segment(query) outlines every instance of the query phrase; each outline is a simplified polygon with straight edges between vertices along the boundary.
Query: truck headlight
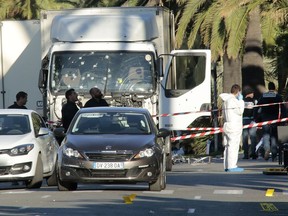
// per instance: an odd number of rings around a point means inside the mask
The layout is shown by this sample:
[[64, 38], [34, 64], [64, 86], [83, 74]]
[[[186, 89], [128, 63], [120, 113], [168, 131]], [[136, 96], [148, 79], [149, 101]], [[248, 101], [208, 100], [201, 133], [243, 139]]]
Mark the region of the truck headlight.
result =
[[23, 145], [17, 146], [9, 150], [8, 154], [11, 156], [15, 156], [26, 155], [34, 148], [34, 144], [25, 144]]

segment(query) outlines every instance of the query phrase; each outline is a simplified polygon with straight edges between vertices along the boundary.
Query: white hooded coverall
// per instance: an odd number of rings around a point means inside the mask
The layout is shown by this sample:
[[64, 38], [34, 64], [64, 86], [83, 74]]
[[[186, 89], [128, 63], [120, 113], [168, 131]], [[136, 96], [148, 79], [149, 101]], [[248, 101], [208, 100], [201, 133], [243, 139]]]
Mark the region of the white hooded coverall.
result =
[[223, 101], [223, 109], [222, 111], [224, 119], [223, 132], [224, 130], [223, 142], [224, 148], [225, 146], [224, 153], [224, 169], [230, 169], [237, 168], [238, 154], [242, 135], [243, 125], [242, 121], [242, 117], [244, 110], [244, 100], [238, 100], [235, 95], [226, 93], [221, 93], [220, 97]]

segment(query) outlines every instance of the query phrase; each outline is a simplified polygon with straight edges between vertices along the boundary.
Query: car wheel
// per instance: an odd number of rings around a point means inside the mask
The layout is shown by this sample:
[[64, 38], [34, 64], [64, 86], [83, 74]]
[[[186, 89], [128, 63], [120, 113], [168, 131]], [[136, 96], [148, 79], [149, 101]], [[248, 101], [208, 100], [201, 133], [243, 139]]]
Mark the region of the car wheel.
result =
[[167, 154], [166, 159], [166, 171], [172, 171], [172, 167], [173, 163], [172, 156], [171, 147], [172, 149], [171, 144], [171, 138], [172, 137], [168, 136], [165, 138], [165, 142], [166, 156]]
[[74, 182], [70, 182], [62, 181], [59, 179], [58, 180], [58, 190], [61, 191], [72, 191], [77, 190], [78, 184]]
[[172, 171], [173, 162], [172, 158], [172, 154], [170, 153], [166, 158], [166, 171]]
[[25, 182], [28, 189], [29, 187], [29, 189], [36, 188], [40, 188], [42, 186], [43, 178], [43, 165], [42, 160], [40, 155], [38, 155], [38, 157], [36, 167], [35, 173], [34, 177], [30, 180]]
[[156, 182], [150, 183], [149, 184], [149, 190], [152, 191], [160, 191], [165, 188], [166, 188], [166, 172], [164, 170], [163, 164], [161, 161], [160, 168], [160, 173]]
[[64, 181], [61, 180], [59, 175], [59, 171], [57, 167], [57, 180], [58, 190], [61, 191], [72, 191], [77, 190], [78, 184], [74, 182]]
[[166, 159], [166, 154], [164, 154], [163, 160], [162, 164], [163, 164], [161, 172], [162, 177], [161, 184], [161, 190], [164, 190], [166, 187], [166, 170], [167, 170], [166, 166], [166, 162], [167, 158]]
[[48, 186], [57, 186], [57, 165], [55, 164], [54, 170], [51, 176], [49, 176], [46, 180]]

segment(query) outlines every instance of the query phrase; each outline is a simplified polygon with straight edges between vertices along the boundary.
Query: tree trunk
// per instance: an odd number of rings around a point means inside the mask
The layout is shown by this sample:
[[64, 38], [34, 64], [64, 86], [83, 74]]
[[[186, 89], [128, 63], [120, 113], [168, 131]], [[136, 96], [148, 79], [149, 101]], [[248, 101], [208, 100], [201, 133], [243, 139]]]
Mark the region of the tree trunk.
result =
[[255, 96], [257, 99], [260, 95], [259, 86], [265, 86], [264, 75], [264, 70], [262, 52], [263, 54], [262, 45], [262, 39], [259, 8], [257, 8], [249, 13], [249, 23], [245, 43], [245, 51], [243, 57], [242, 68], [242, 72], [243, 88], [247, 86], [252, 87], [255, 91]]
[[242, 85], [241, 72], [241, 60], [239, 57], [236, 59], [229, 59], [226, 53], [223, 57], [223, 71], [224, 69], [223, 76], [223, 92], [228, 93], [230, 93], [231, 88], [233, 84], [237, 84], [241, 86]]

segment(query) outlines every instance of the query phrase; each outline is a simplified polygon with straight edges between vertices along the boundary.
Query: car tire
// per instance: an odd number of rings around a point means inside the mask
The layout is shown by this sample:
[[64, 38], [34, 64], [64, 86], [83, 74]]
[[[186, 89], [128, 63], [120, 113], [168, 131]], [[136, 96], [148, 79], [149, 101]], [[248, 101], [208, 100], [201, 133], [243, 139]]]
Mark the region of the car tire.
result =
[[26, 187], [30, 189], [35, 188], [41, 188], [43, 180], [43, 163], [41, 157], [41, 156], [39, 153], [37, 160], [36, 168], [34, 177], [30, 180], [25, 182], [26, 183]]
[[58, 190], [61, 191], [73, 191], [77, 190], [78, 184], [74, 182], [70, 182], [62, 181], [58, 178]]
[[162, 165], [163, 163], [163, 166], [161, 172], [162, 177], [161, 182], [161, 190], [164, 190], [166, 187], [166, 173], [167, 169], [166, 166], [166, 162], [167, 158], [165, 153], [164, 155]]
[[173, 161], [172, 161], [171, 142], [171, 138], [172, 137], [168, 136], [166, 137], [165, 138], [166, 157], [166, 171], [172, 171]]
[[54, 170], [51, 176], [49, 176], [46, 180], [48, 186], [57, 186], [57, 181], [58, 183], [57, 178], [57, 165], [55, 164]]
[[152, 191], [161, 191], [161, 190], [166, 188], [166, 171], [164, 169], [163, 162], [161, 162], [160, 167], [160, 173], [156, 182], [150, 183], [149, 184], [149, 190]]
[[59, 174], [59, 170], [57, 166], [57, 182], [58, 190], [61, 191], [73, 191], [77, 190], [78, 184], [74, 182], [64, 181], [61, 180]]
[[172, 154], [170, 153], [166, 158], [166, 171], [172, 171], [173, 162], [172, 159]]

